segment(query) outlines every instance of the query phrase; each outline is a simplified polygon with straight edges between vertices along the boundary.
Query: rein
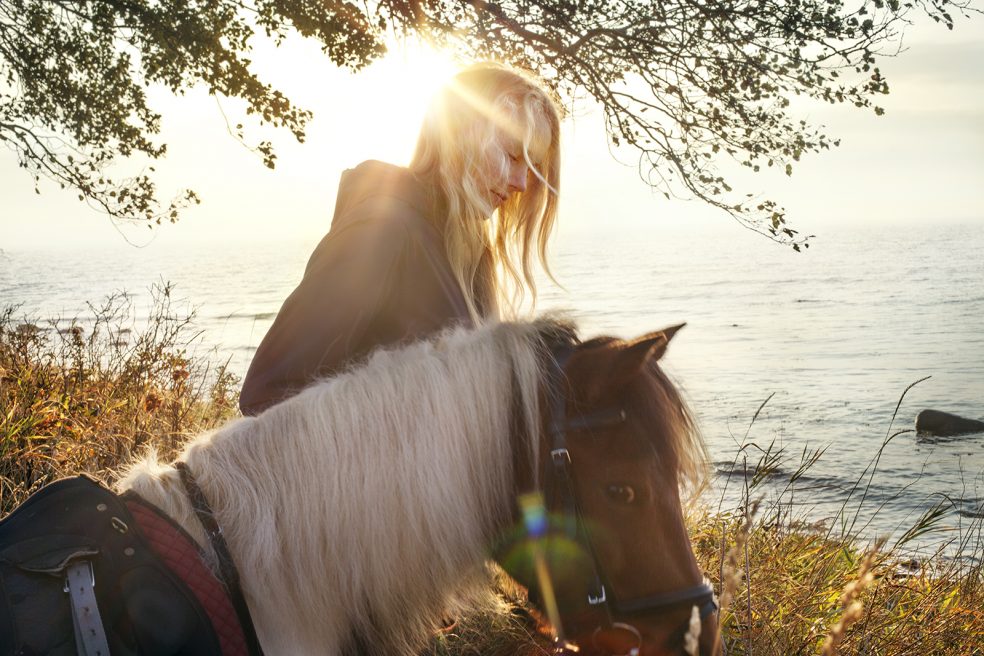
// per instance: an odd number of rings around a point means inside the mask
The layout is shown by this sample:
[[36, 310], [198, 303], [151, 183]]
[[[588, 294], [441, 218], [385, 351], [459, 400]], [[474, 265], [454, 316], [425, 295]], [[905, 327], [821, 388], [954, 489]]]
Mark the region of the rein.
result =
[[[572, 348], [566, 347], [553, 352], [546, 393], [550, 409], [548, 440], [550, 463], [546, 483], [546, 503], [548, 511], [559, 512], [574, 520], [574, 528], [571, 537], [585, 548], [590, 556], [593, 571], [589, 574], [591, 582], [586, 600], [589, 610], [586, 617], [597, 623], [594, 636], [604, 628], [613, 628], [633, 635], [639, 644], [627, 652], [626, 656], [637, 656], [642, 650], [642, 634], [631, 624], [612, 621], [613, 615], [643, 614], [690, 604], [698, 607], [701, 621], [718, 609], [712, 585], [705, 579], [697, 585], [682, 589], [629, 600], [621, 600], [604, 586], [604, 570], [590, 539], [577, 496], [571, 457], [567, 441], [567, 432], [609, 427], [626, 422], [629, 414], [622, 408], [607, 409], [590, 414], [568, 417], [566, 399], [563, 391], [564, 367], [573, 352]], [[683, 639], [689, 620], [685, 620], [682, 630], [675, 631], [671, 637]], [[560, 638], [563, 639], [563, 627], [556, 627]]]
[[218, 562], [220, 578], [226, 589], [242, 629], [250, 656], [264, 656], [259, 643], [248, 607], [242, 594], [239, 574], [221, 530], [215, 521], [214, 514], [205, 495], [185, 462], [179, 461], [175, 465], [186, 493], [198, 519], [204, 529]]

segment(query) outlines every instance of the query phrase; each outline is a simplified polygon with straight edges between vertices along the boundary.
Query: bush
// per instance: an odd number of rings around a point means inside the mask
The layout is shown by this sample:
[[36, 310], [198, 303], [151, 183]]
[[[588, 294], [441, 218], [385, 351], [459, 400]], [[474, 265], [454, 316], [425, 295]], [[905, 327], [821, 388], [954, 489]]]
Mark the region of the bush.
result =
[[109, 297], [99, 306], [90, 305], [89, 317], [40, 321], [30, 317], [18, 318], [18, 307], [5, 307], [0, 312], [0, 515], [6, 514], [38, 488], [60, 477], [85, 472], [112, 482], [115, 468], [131, 459], [143, 446], [155, 446], [164, 456], [171, 456], [187, 437], [224, 421], [236, 412], [237, 379], [222, 365], [215, 368], [188, 353], [197, 342], [191, 328], [193, 313], [181, 315], [173, 311], [170, 284], [152, 289], [153, 307], [146, 321], [137, 322], [130, 297], [123, 292]]

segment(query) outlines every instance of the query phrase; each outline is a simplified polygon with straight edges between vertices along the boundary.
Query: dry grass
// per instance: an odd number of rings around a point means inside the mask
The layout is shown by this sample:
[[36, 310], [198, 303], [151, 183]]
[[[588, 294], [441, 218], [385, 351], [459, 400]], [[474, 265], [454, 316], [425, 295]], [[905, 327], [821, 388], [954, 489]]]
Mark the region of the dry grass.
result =
[[60, 477], [84, 471], [112, 481], [115, 469], [147, 444], [168, 455], [186, 438], [235, 414], [238, 381], [221, 366], [214, 369], [188, 356], [188, 349], [197, 342], [191, 328], [191, 316], [177, 314], [172, 308], [170, 286], [153, 289], [154, 305], [148, 320], [138, 326], [128, 295], [113, 295], [82, 318], [39, 320], [20, 316], [16, 307], [0, 308], [0, 515], [6, 514], [36, 489]]
[[[982, 512], [956, 529], [942, 527], [956, 501], [944, 498], [931, 506], [886, 548], [886, 536], [866, 545], [852, 533], [870, 502], [869, 491], [886, 445], [910, 430], [894, 430], [894, 414], [880, 447], [856, 481], [841, 508], [840, 515], [825, 523], [809, 524], [796, 520], [791, 496], [796, 483], [823, 457], [823, 451], [804, 451], [795, 463], [773, 445], [753, 448], [746, 432], [732, 469], [740, 474], [741, 502], [737, 511], [705, 513], [691, 524], [698, 557], [709, 571], [722, 571], [725, 590], [734, 581], [741, 589], [729, 594], [736, 600], [722, 616], [723, 635], [729, 654], [984, 654], [984, 536]], [[723, 566], [713, 555], [725, 553], [724, 544], [734, 544], [746, 557], [741, 578], [727, 576], [737, 559], [724, 556]], [[935, 533], [938, 545], [936, 553], [916, 560], [910, 550], [920, 537]], [[762, 513], [758, 510], [764, 481], [782, 492]], [[778, 472], [791, 471], [783, 485], [775, 486]], [[754, 462], [747, 462], [751, 452], [760, 454]], [[898, 400], [897, 410], [913, 382]]]
[[[904, 551], [911, 540], [933, 529], [946, 512], [945, 502], [931, 509], [895, 542], [879, 550], [867, 549], [834, 526], [851, 527], [852, 516], [822, 527], [796, 522], [790, 504], [774, 503], [763, 510], [755, 503], [760, 485], [778, 472], [785, 456], [766, 447], [756, 462], [747, 462], [748, 449], [739, 450], [744, 500], [735, 508], [691, 512], [691, 533], [699, 561], [716, 586], [722, 601], [722, 642], [727, 654], [984, 654], [984, 586], [981, 517], [973, 518], [954, 539], [969, 558], [957, 561], [939, 553], [914, 568], [901, 566], [912, 559]], [[161, 288], [149, 320], [138, 329], [126, 295], [113, 297], [79, 320], [23, 320], [14, 309], [0, 310], [0, 514], [5, 514], [35, 489], [58, 477], [84, 471], [112, 481], [115, 467], [148, 444], [169, 455], [184, 438], [234, 416], [236, 380], [221, 367], [213, 369], [187, 355], [194, 340], [189, 318], [171, 310], [170, 288]], [[501, 580], [502, 604], [497, 611], [464, 618], [433, 639], [429, 656], [499, 655], [547, 655], [549, 644], [523, 603], [522, 594]], [[791, 486], [823, 453], [804, 453], [789, 479]], [[855, 496], [862, 504], [877, 466], [877, 456], [858, 484]]]
[[[900, 557], [891, 552], [861, 551], [852, 541], [827, 538], [823, 533], [806, 527], [779, 527], [757, 523], [748, 536], [750, 562], [740, 587], [751, 591], [750, 595], [735, 594], [736, 599], [722, 618], [724, 640], [730, 654], [983, 654], [984, 646], [984, 589], [980, 565], [961, 564], [938, 556], [914, 573], [899, 567]], [[722, 537], [719, 518], [709, 518], [695, 527], [699, 556], [709, 572], [718, 569], [713, 555]], [[741, 518], [729, 523], [731, 536], [741, 531]]]

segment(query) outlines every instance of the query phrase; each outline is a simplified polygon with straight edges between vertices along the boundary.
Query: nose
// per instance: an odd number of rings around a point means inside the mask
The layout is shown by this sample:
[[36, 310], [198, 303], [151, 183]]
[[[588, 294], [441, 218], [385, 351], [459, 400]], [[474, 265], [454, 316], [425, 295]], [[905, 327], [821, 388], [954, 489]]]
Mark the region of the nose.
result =
[[508, 181], [509, 190], [512, 192], [524, 192], [527, 187], [527, 182], [529, 169], [525, 161], [521, 160], [513, 163], [510, 167]]

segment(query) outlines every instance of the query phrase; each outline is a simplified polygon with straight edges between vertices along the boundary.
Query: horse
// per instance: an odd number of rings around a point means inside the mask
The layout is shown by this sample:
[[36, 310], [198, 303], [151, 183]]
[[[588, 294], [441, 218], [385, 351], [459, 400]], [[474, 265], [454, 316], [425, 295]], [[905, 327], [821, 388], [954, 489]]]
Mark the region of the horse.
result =
[[[376, 352], [345, 371], [316, 382], [257, 416], [238, 418], [190, 440], [174, 463], [165, 464], [151, 451], [123, 471], [114, 490], [132, 512], [110, 506], [117, 539], [136, 514], [163, 516], [192, 542], [199, 561], [190, 587], [212, 576], [228, 590], [250, 654], [416, 654], [462, 601], [480, 599], [490, 552], [523, 584], [562, 645], [575, 645], [581, 654], [612, 654], [719, 653], [714, 594], [696, 561], [684, 521], [680, 494], [706, 475], [706, 450], [685, 403], [658, 363], [678, 326], [630, 340], [602, 337], [581, 342], [572, 323], [552, 317], [528, 322], [499, 322], [474, 328], [452, 328], [428, 339]], [[14, 568], [4, 524], [31, 514], [18, 510], [0, 524], [0, 589]], [[138, 649], [108, 628], [111, 653], [166, 653]], [[147, 602], [142, 612], [148, 624], [161, 623], [159, 605]], [[175, 647], [170, 653], [229, 653], [228, 641], [216, 650]], [[97, 580], [110, 566], [96, 564], [95, 591], [120, 588]], [[0, 653], [31, 653], [24, 646], [0, 640]], [[65, 576], [61, 560], [46, 573]], [[141, 623], [131, 616], [126, 631]]]

